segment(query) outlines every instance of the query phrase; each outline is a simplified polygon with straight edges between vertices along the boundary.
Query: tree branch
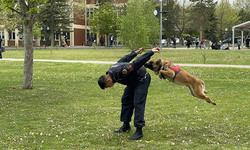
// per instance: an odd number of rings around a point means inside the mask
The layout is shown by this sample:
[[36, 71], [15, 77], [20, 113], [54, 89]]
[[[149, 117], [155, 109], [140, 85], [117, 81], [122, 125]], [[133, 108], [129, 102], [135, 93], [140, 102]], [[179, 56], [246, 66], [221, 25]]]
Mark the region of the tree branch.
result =
[[41, 17], [51, 11], [54, 6], [56, 2], [55, 0], [52, 0], [51, 5], [49, 9], [45, 9], [40, 13], [36, 16], [34, 16], [34, 22], [35, 22]]

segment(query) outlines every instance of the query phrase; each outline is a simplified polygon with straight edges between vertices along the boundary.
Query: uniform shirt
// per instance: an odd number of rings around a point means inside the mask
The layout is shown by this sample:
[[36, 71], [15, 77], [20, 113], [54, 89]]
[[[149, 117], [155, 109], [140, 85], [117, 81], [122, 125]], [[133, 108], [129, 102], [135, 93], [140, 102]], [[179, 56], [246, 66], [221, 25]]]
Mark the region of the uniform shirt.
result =
[[134, 51], [120, 59], [117, 63], [113, 64], [106, 73], [110, 75], [113, 81], [113, 83], [117, 83], [116, 82], [129, 86], [134, 86], [144, 77], [147, 72], [144, 66], [143, 66], [150, 58], [154, 53], [153, 51], [149, 51], [139, 57], [131, 63], [130, 62], [133, 58], [137, 56], [136, 51], [135, 53]]

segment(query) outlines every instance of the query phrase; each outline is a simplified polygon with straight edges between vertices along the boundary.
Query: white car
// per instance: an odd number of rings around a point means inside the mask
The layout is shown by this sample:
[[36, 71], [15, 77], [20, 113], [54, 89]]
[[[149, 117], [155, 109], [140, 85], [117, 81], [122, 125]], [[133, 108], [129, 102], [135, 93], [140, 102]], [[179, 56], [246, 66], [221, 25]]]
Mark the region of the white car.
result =
[[162, 39], [161, 43], [163, 44], [161, 45], [167, 45], [167, 40], [166, 39]]

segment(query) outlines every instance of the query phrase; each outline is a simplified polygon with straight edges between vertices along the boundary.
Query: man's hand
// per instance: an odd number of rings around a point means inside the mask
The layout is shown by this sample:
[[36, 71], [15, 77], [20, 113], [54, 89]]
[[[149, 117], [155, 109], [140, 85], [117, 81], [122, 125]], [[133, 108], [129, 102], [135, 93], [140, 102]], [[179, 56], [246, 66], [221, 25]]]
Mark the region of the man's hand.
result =
[[161, 51], [159, 47], [155, 47], [157, 48], [153, 48], [152, 51], [155, 53], [160, 53]]
[[141, 54], [142, 53], [144, 49], [143, 48], [139, 48], [141, 49], [135, 51], [137, 55], [138, 54]]

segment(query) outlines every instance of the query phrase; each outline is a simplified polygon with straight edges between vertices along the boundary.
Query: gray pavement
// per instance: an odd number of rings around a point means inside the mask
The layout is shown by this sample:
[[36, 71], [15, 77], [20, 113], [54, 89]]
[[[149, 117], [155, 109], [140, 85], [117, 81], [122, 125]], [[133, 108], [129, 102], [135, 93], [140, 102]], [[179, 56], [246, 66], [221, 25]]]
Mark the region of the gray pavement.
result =
[[[35, 62], [55, 62], [72, 63], [90, 63], [107, 64], [113, 64], [117, 62], [105, 61], [88, 61], [72, 60], [51, 60], [37, 59], [32, 60]], [[181, 64], [175, 63], [178, 65], [183, 66], [200, 67], [225, 67], [242, 68], [250, 68], [250, 65], [232, 65], [216, 64], [183, 64], [179, 63]], [[0, 59], [1, 62], [1, 60], [14, 61], [24, 61], [24, 59], [18, 59], [6, 58], [2, 58], [4, 59]]]

